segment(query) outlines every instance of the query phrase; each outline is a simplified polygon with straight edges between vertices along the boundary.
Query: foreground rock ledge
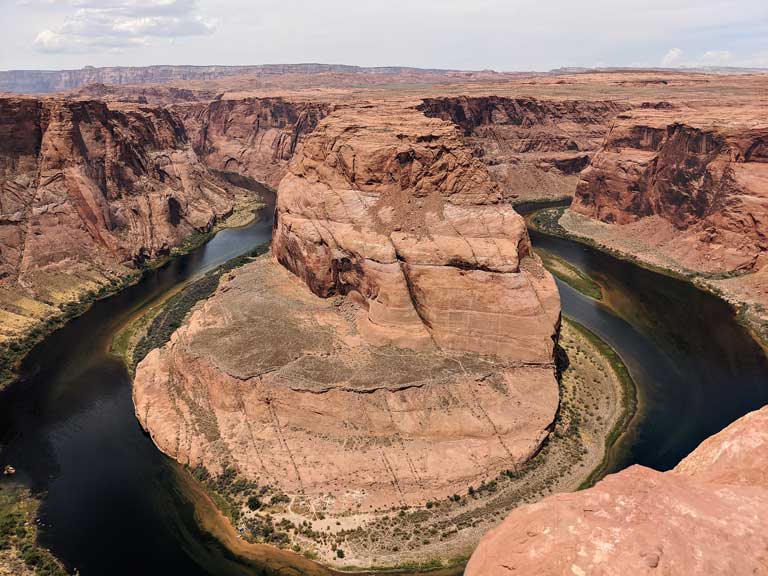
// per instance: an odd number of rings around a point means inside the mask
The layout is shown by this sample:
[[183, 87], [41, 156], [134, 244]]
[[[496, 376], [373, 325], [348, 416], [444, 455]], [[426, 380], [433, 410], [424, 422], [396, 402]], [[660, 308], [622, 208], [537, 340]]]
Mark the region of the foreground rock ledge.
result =
[[705, 441], [672, 471], [664, 474], [638, 465], [607, 477], [594, 488], [574, 494], [560, 494], [513, 511], [504, 522], [485, 537], [472, 557], [466, 571], [467, 576], [488, 576], [516, 574], [578, 575], [673, 574], [765, 574], [768, 567], [768, 406], [743, 417], [720, 433]]
[[419, 352], [393, 347], [371, 347], [356, 330], [354, 305], [341, 299], [319, 299], [287, 271], [265, 256], [224, 279], [215, 295], [196, 310], [165, 347], [153, 351], [137, 367], [134, 389], [137, 416], [159, 447], [170, 456], [193, 467], [202, 464], [215, 473], [232, 464], [246, 477], [278, 486], [290, 495], [301, 493], [310, 499], [312, 507], [330, 514], [370, 511], [377, 508], [422, 505], [428, 500], [444, 498], [529, 459], [543, 441], [558, 409], [558, 391], [553, 366], [494, 361], [471, 353]]

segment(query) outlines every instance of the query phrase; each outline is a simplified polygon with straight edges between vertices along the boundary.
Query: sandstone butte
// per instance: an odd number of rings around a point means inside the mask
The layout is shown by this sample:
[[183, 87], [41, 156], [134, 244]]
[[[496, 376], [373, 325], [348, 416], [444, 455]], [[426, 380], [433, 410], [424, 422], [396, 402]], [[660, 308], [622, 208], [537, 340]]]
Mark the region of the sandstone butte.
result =
[[768, 574], [768, 452], [768, 406], [743, 417], [716, 435], [706, 440], [672, 471], [660, 472], [640, 466], [633, 466], [603, 479], [593, 488], [573, 494], [559, 494], [514, 510], [501, 525], [486, 535], [472, 556], [465, 572], [466, 576], [490, 576], [514, 574], [567, 575], [597, 575], [688, 574]]
[[207, 466], [214, 474], [231, 464], [249, 479], [275, 483], [290, 495], [309, 498], [313, 509], [339, 514], [402, 506], [421, 506], [430, 499], [443, 498], [530, 458], [546, 436], [559, 402], [552, 357], [561, 309], [555, 283], [532, 252], [523, 220], [507, 203], [483, 163], [475, 158], [452, 123], [423, 115], [412, 102], [337, 105], [308, 135], [279, 185], [271, 261], [262, 259], [225, 279], [215, 295], [191, 315], [166, 346], [152, 352], [137, 366], [134, 390], [137, 416], [161, 449], [188, 466]]

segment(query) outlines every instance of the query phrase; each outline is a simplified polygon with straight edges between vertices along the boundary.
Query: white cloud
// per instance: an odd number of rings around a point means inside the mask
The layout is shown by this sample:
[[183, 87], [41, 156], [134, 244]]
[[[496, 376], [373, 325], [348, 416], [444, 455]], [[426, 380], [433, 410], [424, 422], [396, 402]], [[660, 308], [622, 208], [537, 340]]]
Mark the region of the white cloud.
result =
[[724, 50], [711, 50], [704, 53], [699, 60], [703, 65], [716, 66], [726, 66], [732, 64], [732, 55], [730, 51]]
[[691, 57], [687, 57], [681, 49], [677, 48], [672, 48], [663, 56], [660, 62], [660, 67], [671, 68], [726, 67], [738, 67], [755, 68], [768, 67], [768, 52], [760, 52], [742, 57], [735, 57], [731, 51], [727, 50], [708, 50], [702, 53], [698, 56]]
[[56, 4], [75, 9], [58, 27], [44, 29], [36, 35], [35, 46], [43, 52], [87, 52], [96, 49], [121, 50], [131, 47], [148, 45], [155, 39], [163, 38], [170, 39], [185, 36], [201, 36], [209, 34], [215, 29], [215, 23], [199, 14], [196, 0], [40, 0], [36, 3]]
[[678, 65], [683, 53], [680, 48], [671, 48], [664, 56], [661, 61], [660, 64], [661, 67], [673, 67]]
[[543, 70], [564, 66], [588, 66], [601, 61], [607, 66], [656, 65], [682, 66], [704, 60], [710, 63], [728, 61], [733, 65], [764, 66], [768, 63], [768, 2], [764, 0], [645, 0], [641, 2], [601, 0], [367, 0], [0, 0], [1, 68], [69, 68], [90, 64], [100, 66], [162, 63], [233, 64], [322, 61], [366, 65], [393, 65], [510, 70]]

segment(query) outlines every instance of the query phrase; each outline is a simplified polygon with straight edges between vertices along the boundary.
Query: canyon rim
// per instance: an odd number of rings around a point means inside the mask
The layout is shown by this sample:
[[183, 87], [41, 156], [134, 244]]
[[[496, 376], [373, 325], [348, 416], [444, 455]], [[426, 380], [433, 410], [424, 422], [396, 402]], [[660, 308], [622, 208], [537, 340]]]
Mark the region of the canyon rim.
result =
[[[653, 331], [654, 316], [643, 309], [675, 304], [639, 302], [630, 314], [611, 275], [589, 267], [590, 254], [601, 253], [691, 284], [728, 304], [728, 334], [737, 329], [758, 361], [739, 367], [739, 355], [723, 348], [723, 376], [762, 368], [768, 347], [768, 74], [759, 69], [559, 69], [544, 74], [291, 63], [259, 66], [115, 66], [72, 70], [0, 70], [0, 393], [17, 414], [0, 425], [0, 574], [98, 574], [108, 552], [89, 550], [88, 537], [104, 547], [119, 519], [104, 523], [104, 541], [88, 521], [63, 536], [57, 514], [77, 498], [55, 484], [72, 478], [70, 464], [93, 470], [77, 484], [117, 502], [116, 469], [97, 461], [96, 448], [104, 439], [152, 453], [152, 473], [143, 469], [130, 493], [150, 535], [160, 534], [195, 575], [276, 570], [279, 573], [394, 570], [407, 574], [768, 574], [765, 386], [758, 382], [729, 424], [668, 470], [613, 466], [616, 446], [631, 446], [642, 411], [660, 400], [633, 352], [650, 345], [660, 356], [673, 347], [695, 357], [695, 345]], [[536, 243], [537, 234], [568, 244], [570, 260]], [[228, 258], [206, 260], [206, 251], [219, 240]], [[91, 332], [73, 329], [73, 343], [55, 339], [81, 321]], [[623, 327], [632, 338], [616, 338], [603, 321]], [[689, 433], [684, 421], [670, 445]], [[102, 8], [81, 7], [82, 18]]]

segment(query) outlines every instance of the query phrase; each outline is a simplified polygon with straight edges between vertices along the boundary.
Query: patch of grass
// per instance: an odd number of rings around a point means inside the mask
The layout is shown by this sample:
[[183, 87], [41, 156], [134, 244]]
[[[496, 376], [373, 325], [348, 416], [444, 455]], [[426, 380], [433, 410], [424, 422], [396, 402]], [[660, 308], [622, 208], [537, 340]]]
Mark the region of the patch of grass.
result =
[[576, 321], [566, 317], [565, 321], [585, 338], [589, 341], [608, 362], [619, 380], [622, 392], [621, 405], [621, 412], [613, 427], [605, 438], [605, 456], [599, 466], [595, 468], [579, 487], [579, 489], [590, 488], [605, 474], [609, 461], [610, 450], [628, 427], [636, 412], [638, 403], [637, 396], [637, 389], [633, 379], [623, 361], [616, 351], [598, 336]]
[[602, 300], [602, 291], [600, 285], [579, 269], [563, 259], [545, 250], [537, 249], [536, 252], [538, 254], [547, 270], [559, 279], [586, 296], [597, 300]]
[[66, 576], [67, 572], [54, 556], [46, 549], [37, 545], [37, 531], [34, 521], [37, 511], [38, 503], [27, 490], [20, 487], [6, 486], [0, 487], [0, 550], [8, 550], [17, 555], [37, 576]]
[[511, 202], [511, 204], [515, 210], [517, 212], [522, 215], [530, 214], [530, 213], [547, 208], [552, 208], [569, 207], [574, 199], [570, 196], [562, 196], [564, 197], [541, 200], [534, 200], [518, 199]]

